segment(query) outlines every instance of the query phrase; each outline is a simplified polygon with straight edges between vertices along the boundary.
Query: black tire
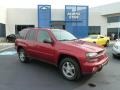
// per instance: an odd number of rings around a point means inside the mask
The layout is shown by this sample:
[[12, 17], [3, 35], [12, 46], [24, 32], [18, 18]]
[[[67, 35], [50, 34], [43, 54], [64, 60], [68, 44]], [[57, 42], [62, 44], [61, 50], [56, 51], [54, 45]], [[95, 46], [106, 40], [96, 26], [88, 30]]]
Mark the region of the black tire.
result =
[[6, 39], [6, 42], [10, 42], [9, 39]]
[[106, 48], [109, 44], [109, 41], [107, 39], [105, 46]]
[[[79, 80], [81, 76], [81, 70], [80, 69], [79, 63], [77, 63], [74, 58], [71, 58], [71, 57], [66, 57], [61, 60], [60, 64], [59, 64], [59, 67], [62, 74], [65, 79], [73, 81], [72, 80]], [[65, 69], [65, 67], [67, 68], [69, 66], [69, 70]], [[70, 76], [70, 73], [72, 76]], [[68, 73], [69, 73], [69, 76]], [[70, 70], [70, 69], [72, 69]], [[69, 65], [68, 65], [69, 64]], [[65, 65], [66, 65], [66, 66]], [[66, 74], [65, 74], [66, 73]], [[72, 75], [73, 74], [73, 75]]]
[[113, 55], [114, 58], [118, 58], [118, 56], [114, 54]]
[[18, 53], [19, 61], [23, 63], [27, 63], [31, 61], [30, 60], [26, 55], [25, 50], [22, 48], [21, 47], [18, 51]]

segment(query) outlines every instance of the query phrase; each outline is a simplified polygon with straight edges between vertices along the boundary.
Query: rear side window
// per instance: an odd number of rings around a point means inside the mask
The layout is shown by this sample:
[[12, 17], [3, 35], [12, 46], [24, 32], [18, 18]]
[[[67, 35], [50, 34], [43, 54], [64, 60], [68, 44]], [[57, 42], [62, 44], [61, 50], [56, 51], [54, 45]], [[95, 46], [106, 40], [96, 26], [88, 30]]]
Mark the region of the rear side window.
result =
[[26, 40], [35, 40], [36, 35], [36, 31], [35, 30], [31, 30], [27, 33], [26, 38]]
[[17, 38], [24, 39], [25, 39], [27, 33], [29, 29], [25, 29], [21, 30], [17, 36]]
[[52, 41], [51, 40], [50, 36], [47, 31], [42, 30], [38, 32], [38, 34], [37, 41], [42, 42], [44, 42], [44, 40]]

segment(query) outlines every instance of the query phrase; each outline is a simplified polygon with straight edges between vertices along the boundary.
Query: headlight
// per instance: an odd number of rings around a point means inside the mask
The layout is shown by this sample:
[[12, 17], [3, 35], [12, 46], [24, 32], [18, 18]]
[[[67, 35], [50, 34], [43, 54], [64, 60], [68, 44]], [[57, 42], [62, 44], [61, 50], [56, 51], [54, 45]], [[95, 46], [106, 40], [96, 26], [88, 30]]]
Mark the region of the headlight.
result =
[[88, 53], [85, 55], [89, 58], [93, 58], [97, 56], [97, 53], [91, 52], [89, 53]]

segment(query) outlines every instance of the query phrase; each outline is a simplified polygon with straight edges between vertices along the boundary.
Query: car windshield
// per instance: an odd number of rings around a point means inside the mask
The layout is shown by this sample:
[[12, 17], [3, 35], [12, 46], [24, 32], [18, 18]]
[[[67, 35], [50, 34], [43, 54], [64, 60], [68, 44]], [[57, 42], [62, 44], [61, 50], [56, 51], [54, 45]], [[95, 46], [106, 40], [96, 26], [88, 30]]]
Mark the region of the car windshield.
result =
[[120, 43], [120, 39], [117, 39], [117, 42]]
[[88, 37], [92, 39], [97, 39], [98, 36], [96, 35], [89, 35]]
[[56, 29], [52, 29], [52, 31], [57, 40], [61, 41], [65, 41], [76, 40], [77, 38], [73, 35], [65, 30]]

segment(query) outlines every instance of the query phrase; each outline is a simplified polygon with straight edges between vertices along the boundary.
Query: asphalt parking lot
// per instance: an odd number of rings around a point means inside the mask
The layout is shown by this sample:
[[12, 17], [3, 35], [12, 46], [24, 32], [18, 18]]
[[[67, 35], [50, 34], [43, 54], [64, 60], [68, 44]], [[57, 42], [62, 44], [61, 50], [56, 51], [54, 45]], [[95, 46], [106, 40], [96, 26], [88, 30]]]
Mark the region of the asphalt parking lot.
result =
[[51, 65], [36, 61], [32, 61], [32, 63], [28, 64], [23, 64], [18, 61], [18, 58], [15, 50], [12, 48], [0, 52], [0, 90], [119, 90], [120, 86], [120, 59], [114, 59], [112, 56], [111, 50], [111, 46], [110, 46], [106, 48], [108, 56], [109, 56], [109, 63], [105, 66], [101, 72], [97, 72], [96, 74], [92, 75], [87, 75], [83, 77], [82, 78], [81, 80], [77, 81], [68, 81], [61, 76], [58, 70], [58, 69]]

